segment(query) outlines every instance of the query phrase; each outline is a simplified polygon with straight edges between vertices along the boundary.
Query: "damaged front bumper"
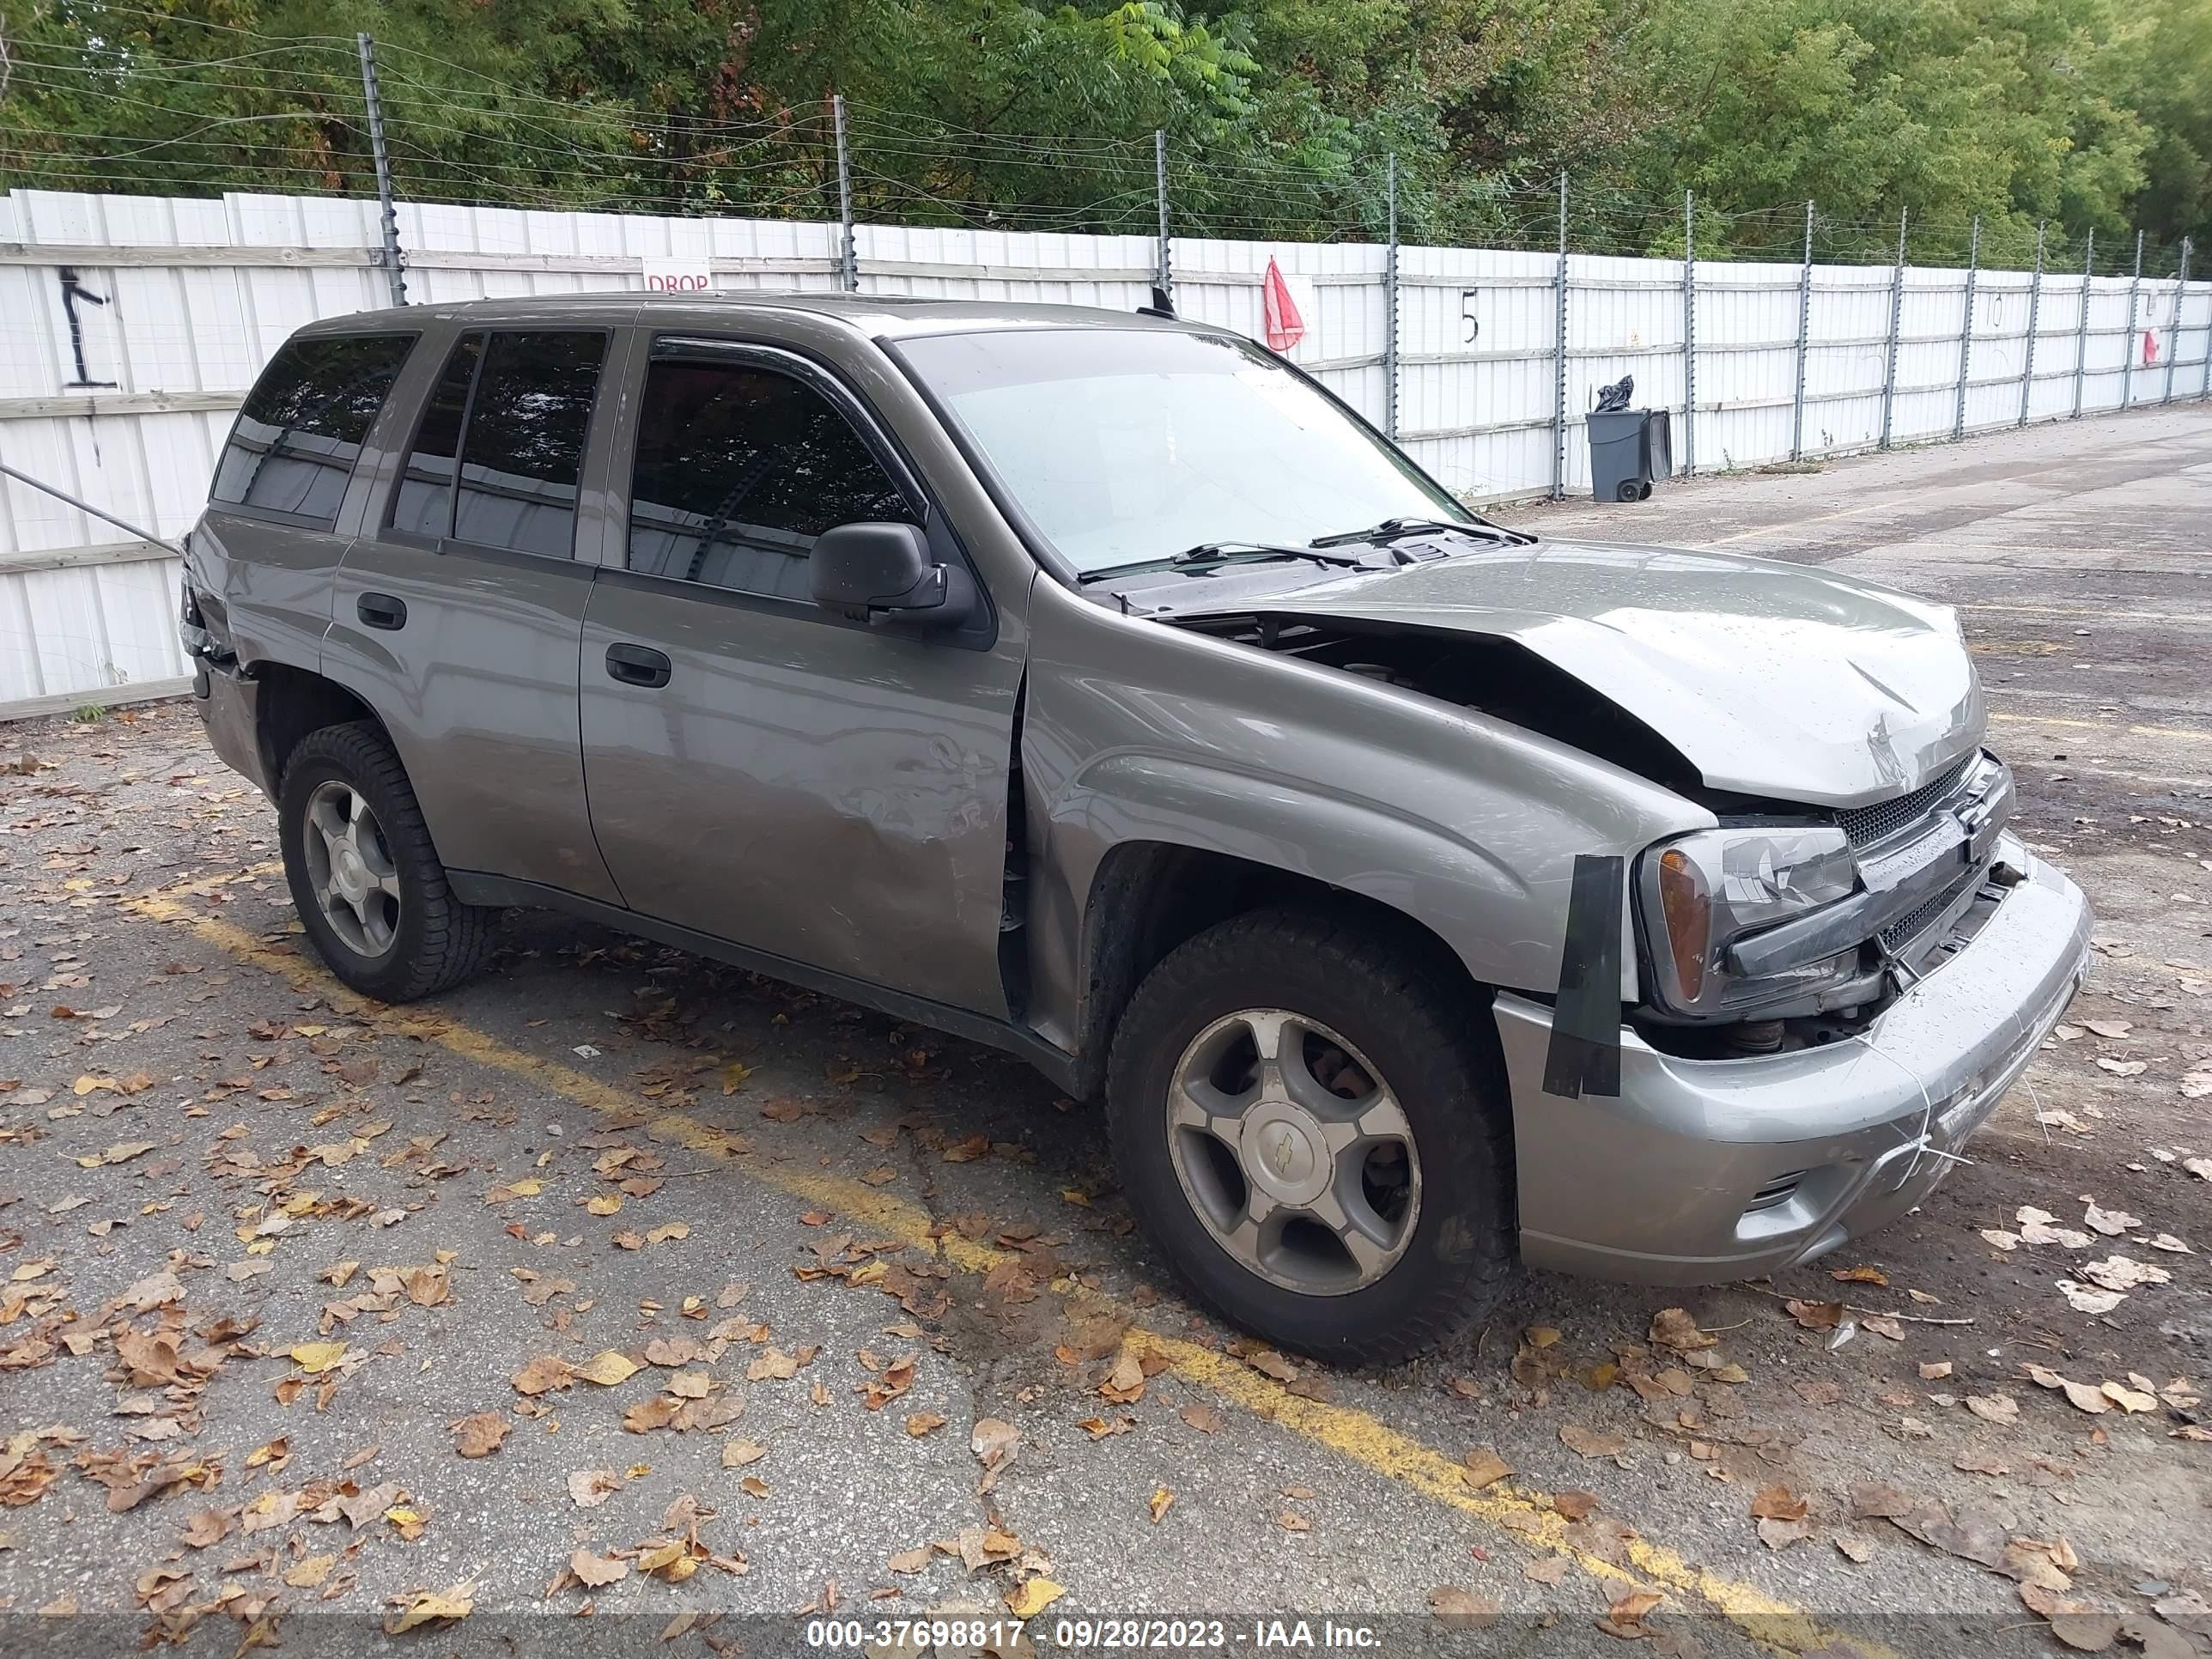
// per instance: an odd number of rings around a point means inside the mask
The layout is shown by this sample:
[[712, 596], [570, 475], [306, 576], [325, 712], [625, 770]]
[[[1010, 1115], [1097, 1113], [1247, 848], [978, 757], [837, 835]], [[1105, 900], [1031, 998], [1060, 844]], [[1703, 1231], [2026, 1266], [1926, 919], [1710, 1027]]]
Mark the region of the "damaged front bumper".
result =
[[1622, 1030], [1619, 1096], [1563, 1098], [1542, 1089], [1553, 1010], [1528, 998], [1500, 993], [1494, 1006], [1513, 1095], [1522, 1260], [1531, 1267], [1662, 1284], [1709, 1283], [1755, 1277], [1809, 1260], [1888, 1222], [1919, 1203], [2031, 1059], [2079, 988], [2087, 962], [2091, 915], [2078, 886], [2005, 834], [1996, 857], [2023, 877], [1960, 921], [1973, 936], [1879, 1014], [1863, 1035], [1822, 1046], [1742, 1059], [1689, 1060], [1655, 1050], [1632, 1029]]

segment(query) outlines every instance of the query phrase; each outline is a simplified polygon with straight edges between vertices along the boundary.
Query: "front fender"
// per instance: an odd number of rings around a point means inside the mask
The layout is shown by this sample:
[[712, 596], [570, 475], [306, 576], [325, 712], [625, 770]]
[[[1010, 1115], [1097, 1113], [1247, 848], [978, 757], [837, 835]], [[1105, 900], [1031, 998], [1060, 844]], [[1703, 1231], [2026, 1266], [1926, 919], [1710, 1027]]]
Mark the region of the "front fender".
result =
[[[1115, 847], [1138, 841], [1224, 854], [1358, 893], [1409, 916], [1444, 940], [1480, 983], [1550, 995], [1559, 985], [1567, 903], [1577, 854], [1632, 856], [1659, 837], [1713, 823], [1707, 810], [1622, 769], [1486, 715], [1359, 676], [1110, 611], [1040, 582], [1022, 753], [1030, 836], [1033, 1016], [1041, 1030], [1079, 1031], [1084, 928], [1100, 864]], [[1637, 998], [1632, 922], [1623, 905], [1624, 1000]]]

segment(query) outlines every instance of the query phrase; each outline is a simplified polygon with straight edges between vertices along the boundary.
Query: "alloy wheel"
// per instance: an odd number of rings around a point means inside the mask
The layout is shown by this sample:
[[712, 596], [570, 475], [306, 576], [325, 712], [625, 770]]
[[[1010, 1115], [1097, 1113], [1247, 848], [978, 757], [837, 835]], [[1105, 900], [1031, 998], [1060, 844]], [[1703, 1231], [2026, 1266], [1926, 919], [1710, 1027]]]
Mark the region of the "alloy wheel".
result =
[[1273, 1283], [1309, 1295], [1341, 1295], [1375, 1284], [1398, 1262], [1412, 1237], [1419, 1215], [1421, 1172], [1410, 1122], [1376, 1066], [1335, 1032], [1311, 1019], [1283, 1009], [1251, 1009], [1217, 1018], [1193, 1038], [1174, 1069], [1165, 1115], [1172, 1162], [1185, 1196], [1215, 1241], [1244, 1267]]
[[308, 800], [301, 842], [310, 885], [324, 916], [343, 943], [357, 955], [373, 958], [389, 951], [396, 939], [403, 908], [399, 877], [383, 830], [362, 795], [349, 783], [333, 779], [319, 785]]

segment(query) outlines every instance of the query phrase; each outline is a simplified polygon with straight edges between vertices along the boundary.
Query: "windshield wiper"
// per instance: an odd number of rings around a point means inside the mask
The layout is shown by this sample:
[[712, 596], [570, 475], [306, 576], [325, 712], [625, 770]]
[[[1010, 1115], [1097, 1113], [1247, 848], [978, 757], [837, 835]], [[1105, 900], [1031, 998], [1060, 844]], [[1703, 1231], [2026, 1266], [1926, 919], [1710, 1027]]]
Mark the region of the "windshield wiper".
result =
[[1278, 559], [1304, 559], [1326, 565], [1356, 567], [1364, 562], [1359, 558], [1327, 553], [1314, 546], [1304, 547], [1237, 541], [1216, 541], [1200, 544], [1167, 558], [1138, 561], [1085, 572], [1078, 579], [1085, 584], [1114, 576], [1151, 571]]
[[1410, 536], [1449, 532], [1512, 544], [1533, 544], [1537, 538], [1502, 526], [1477, 514], [1468, 522], [1404, 517], [1393, 518], [1363, 530], [1336, 533], [1316, 538], [1309, 544], [1316, 550], [1362, 544], [1381, 547]]

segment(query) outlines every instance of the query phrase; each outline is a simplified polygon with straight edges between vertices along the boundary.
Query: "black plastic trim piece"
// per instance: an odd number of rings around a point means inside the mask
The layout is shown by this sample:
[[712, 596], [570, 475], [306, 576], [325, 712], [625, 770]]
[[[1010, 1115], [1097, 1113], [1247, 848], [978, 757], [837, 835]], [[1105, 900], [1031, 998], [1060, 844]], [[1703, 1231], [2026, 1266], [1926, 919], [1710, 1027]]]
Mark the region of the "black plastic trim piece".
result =
[[1620, 1094], [1622, 974], [1621, 916], [1626, 897], [1626, 860], [1617, 855], [1577, 854], [1574, 862], [1564, 939], [1561, 974], [1542, 1083], [1546, 1093], [1573, 1100], [1589, 1095], [1618, 1097]]

